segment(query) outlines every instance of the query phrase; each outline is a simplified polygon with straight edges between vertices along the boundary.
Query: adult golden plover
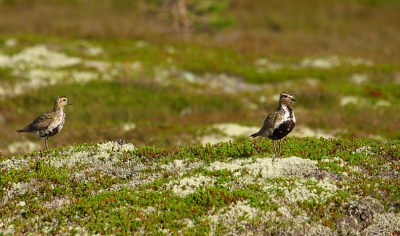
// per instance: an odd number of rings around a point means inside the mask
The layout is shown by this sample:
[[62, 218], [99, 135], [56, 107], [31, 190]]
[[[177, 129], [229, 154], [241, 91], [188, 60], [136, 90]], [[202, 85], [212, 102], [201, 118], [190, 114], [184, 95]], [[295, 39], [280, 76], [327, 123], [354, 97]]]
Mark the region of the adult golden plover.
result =
[[30, 124], [23, 129], [15, 131], [19, 133], [24, 132], [33, 133], [40, 137], [46, 138], [45, 139], [46, 150], [48, 150], [48, 145], [47, 141], [49, 137], [53, 136], [59, 132], [60, 132], [63, 127], [65, 120], [64, 106], [69, 105], [73, 105], [68, 102], [67, 98], [63, 96], [58, 96], [55, 101], [54, 108], [51, 110], [43, 114], [38, 117]]
[[[280, 95], [279, 104], [278, 108], [267, 116], [261, 129], [256, 133], [249, 136], [254, 138], [255, 137], [260, 136], [268, 138], [273, 140], [275, 158], [278, 155], [281, 159], [281, 143], [282, 139], [286, 136], [292, 131], [295, 126], [296, 121], [295, 117], [291, 103], [293, 101], [297, 101], [293, 97], [292, 93], [284, 91]], [[279, 148], [277, 152], [275, 141], [277, 140], [279, 140]]]

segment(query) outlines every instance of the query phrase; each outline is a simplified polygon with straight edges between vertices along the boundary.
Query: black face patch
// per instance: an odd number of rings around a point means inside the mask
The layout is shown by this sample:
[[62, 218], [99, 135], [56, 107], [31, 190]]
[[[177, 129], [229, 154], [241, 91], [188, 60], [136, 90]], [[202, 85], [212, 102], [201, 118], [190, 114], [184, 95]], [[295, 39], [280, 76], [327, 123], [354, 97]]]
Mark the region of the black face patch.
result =
[[295, 126], [295, 123], [291, 120], [289, 120], [284, 122], [276, 129], [275, 129], [273, 133], [268, 137], [274, 140], [278, 140], [281, 139], [286, 136], [292, 131]]

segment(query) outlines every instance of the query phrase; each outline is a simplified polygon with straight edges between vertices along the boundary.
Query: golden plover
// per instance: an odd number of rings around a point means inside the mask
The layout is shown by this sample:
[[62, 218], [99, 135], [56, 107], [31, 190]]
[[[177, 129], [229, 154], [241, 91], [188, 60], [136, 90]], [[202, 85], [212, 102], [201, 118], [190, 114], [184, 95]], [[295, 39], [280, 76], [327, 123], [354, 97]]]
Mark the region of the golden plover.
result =
[[45, 138], [46, 151], [48, 149], [48, 145], [47, 141], [49, 137], [53, 136], [59, 132], [60, 132], [63, 127], [65, 120], [64, 106], [69, 105], [73, 105], [68, 102], [67, 98], [63, 96], [58, 96], [55, 101], [54, 108], [48, 112], [45, 113], [36, 118], [33, 122], [23, 129], [15, 131], [19, 133], [24, 132], [33, 133], [38, 136]]
[[[290, 103], [293, 101], [297, 101], [293, 97], [292, 93], [284, 91], [280, 95], [279, 104], [278, 108], [267, 116], [261, 129], [256, 133], [249, 136], [254, 138], [255, 137], [260, 136], [268, 138], [273, 140], [274, 149], [275, 157], [278, 153], [279, 158], [281, 158], [281, 143], [282, 139], [286, 136], [292, 131], [295, 126], [296, 121], [294, 113]], [[277, 140], [279, 140], [279, 148], [277, 152], [275, 141]]]

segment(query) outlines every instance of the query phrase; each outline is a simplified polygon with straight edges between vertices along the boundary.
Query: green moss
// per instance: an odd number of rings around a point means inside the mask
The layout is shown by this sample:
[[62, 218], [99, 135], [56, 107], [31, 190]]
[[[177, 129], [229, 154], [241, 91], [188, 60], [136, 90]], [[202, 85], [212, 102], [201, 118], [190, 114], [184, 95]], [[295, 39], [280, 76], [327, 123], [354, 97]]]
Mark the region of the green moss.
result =
[[[240, 203], [261, 214], [252, 217], [249, 213], [238, 208], [237, 218], [230, 216], [246, 224], [234, 229], [240, 232], [251, 232], [253, 227], [267, 227], [269, 232], [275, 232], [276, 227], [289, 231], [298, 224], [295, 218], [287, 219], [285, 214], [301, 215], [307, 213], [308, 219], [305, 223], [318, 222], [334, 231], [339, 226], [335, 223], [345, 216], [342, 208], [349, 202], [360, 197], [369, 197], [380, 201], [386, 212], [396, 202], [400, 201], [400, 197], [398, 193], [399, 179], [393, 176], [397, 167], [399, 141], [389, 141], [381, 142], [357, 139], [350, 140], [340, 139], [288, 138], [284, 146], [286, 155], [316, 160], [319, 170], [314, 176], [283, 176], [276, 178], [266, 178], [253, 173], [245, 168], [233, 172], [226, 169], [212, 170], [206, 167], [213, 162], [228, 162], [241, 159], [254, 164], [255, 158], [269, 157], [272, 151], [269, 141], [263, 139], [248, 141], [222, 143], [215, 145], [162, 148], [143, 146], [128, 152], [123, 152], [118, 149], [100, 150], [98, 144], [86, 144], [64, 148], [46, 153], [30, 153], [26, 155], [13, 157], [15, 161], [29, 158], [26, 164], [22, 162], [13, 168], [6, 163], [10, 158], [3, 157], [0, 164], [3, 173], [0, 177], [2, 196], [9, 196], [0, 210], [1, 216], [13, 216], [12, 223], [16, 232], [49, 233], [82, 232], [108, 234], [129, 234], [142, 231], [160, 233], [160, 227], [171, 233], [193, 233], [228, 232], [227, 225], [236, 223], [210, 221], [210, 211], [226, 220], [223, 215]], [[203, 186], [184, 196], [175, 195], [167, 186], [183, 178], [189, 178], [198, 175], [203, 175], [213, 179], [213, 184]], [[135, 161], [136, 170], [123, 179], [119, 177], [120, 168], [129, 170], [128, 161]], [[81, 158], [93, 157], [93, 164], [82, 159], [83, 163], [66, 161], [77, 152], [81, 152]], [[187, 171], [171, 163], [179, 159], [184, 159]], [[57, 167], [50, 163], [61, 160], [70, 164]], [[303, 194], [308, 192], [314, 196], [304, 200]], [[268, 212], [273, 217], [268, 220], [261, 217]], [[243, 178], [254, 178], [253, 182], [243, 183]], [[166, 164], [176, 168], [167, 171]], [[39, 216], [40, 222], [29, 220]], [[198, 163], [192, 169], [189, 163]], [[15, 212], [24, 212], [21, 218]], [[188, 224], [192, 226], [182, 231]], [[110, 164], [105, 160], [114, 160]], [[77, 177], [84, 174], [83, 178]], [[0, 218], [3, 223], [5, 218]]]

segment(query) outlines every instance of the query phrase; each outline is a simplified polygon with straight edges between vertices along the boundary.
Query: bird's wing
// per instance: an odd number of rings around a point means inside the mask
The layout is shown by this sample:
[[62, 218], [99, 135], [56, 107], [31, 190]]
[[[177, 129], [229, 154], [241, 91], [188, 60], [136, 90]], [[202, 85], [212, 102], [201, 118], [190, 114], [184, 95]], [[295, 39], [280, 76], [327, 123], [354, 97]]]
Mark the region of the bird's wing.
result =
[[267, 130], [268, 130], [274, 127], [274, 122], [276, 118], [276, 112], [273, 112], [268, 115], [264, 121], [262, 128], [257, 132], [249, 136], [254, 137], [256, 137], [262, 135], [264, 136]]
[[48, 127], [52, 119], [51, 119], [52, 117], [50, 112], [46, 112], [35, 119], [31, 124], [24, 128], [25, 131], [37, 131], [45, 129]]
[[263, 127], [262, 129], [266, 130], [274, 127], [274, 126], [276, 122], [277, 117], [278, 119], [278, 115], [279, 113], [275, 111], [271, 113], [266, 117], [266, 118], [264, 122]]

